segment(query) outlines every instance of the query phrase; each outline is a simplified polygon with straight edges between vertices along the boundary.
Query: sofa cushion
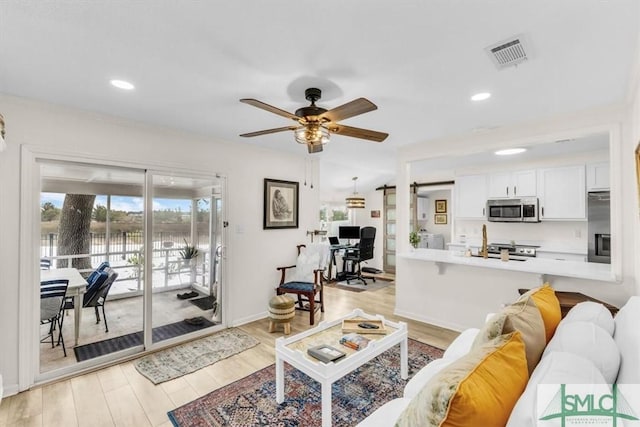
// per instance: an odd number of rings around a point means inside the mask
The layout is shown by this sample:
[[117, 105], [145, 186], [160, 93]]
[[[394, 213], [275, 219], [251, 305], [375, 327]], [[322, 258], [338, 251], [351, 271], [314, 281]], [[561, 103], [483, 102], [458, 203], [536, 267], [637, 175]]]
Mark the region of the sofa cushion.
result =
[[443, 355], [443, 359], [451, 359], [455, 360], [465, 355], [469, 352], [476, 337], [479, 332], [479, 328], [469, 328], [464, 331], [459, 335], [454, 340], [445, 351]]
[[523, 300], [531, 297], [540, 311], [545, 327], [546, 341], [549, 342], [553, 335], [562, 317], [559, 302], [552, 287], [547, 282], [543, 286], [529, 290], [518, 299]]
[[640, 339], [638, 329], [640, 326], [640, 296], [632, 296], [622, 308], [620, 309], [615, 317], [615, 326], [614, 339], [620, 352], [621, 360], [621, 364], [617, 379], [617, 383], [626, 384], [635, 384], [640, 383], [640, 344]]
[[586, 301], [577, 304], [569, 311], [562, 321], [563, 323], [579, 321], [585, 321], [594, 323], [604, 329], [612, 336], [613, 336], [615, 329], [615, 323], [611, 312], [602, 304], [590, 301]]
[[508, 420], [507, 427], [538, 427], [537, 402], [538, 384], [606, 384], [606, 380], [601, 373], [591, 361], [579, 355], [572, 353], [555, 351], [543, 357], [533, 373], [524, 392], [517, 402]]
[[410, 402], [410, 399], [406, 398], [397, 398], [386, 403], [377, 409], [355, 427], [376, 427], [389, 426], [393, 421], [397, 419]]
[[548, 344], [543, 354], [543, 358], [547, 355], [555, 351], [559, 351], [573, 353], [589, 359], [601, 372], [605, 379], [609, 383], [614, 383], [618, 374], [620, 363], [620, 354], [617, 346], [614, 340], [605, 330], [593, 323], [589, 322], [570, 322], [566, 323], [563, 321], [557, 329], [553, 338]]
[[493, 316], [483, 327], [478, 334], [474, 342], [473, 347], [477, 347], [501, 335], [520, 330], [525, 346], [529, 375], [533, 371], [538, 363], [546, 345], [546, 341], [545, 326], [541, 315], [532, 298], [526, 298], [504, 308], [498, 313]]
[[497, 426], [505, 424], [518, 398], [525, 388], [528, 376], [524, 345], [520, 332], [516, 332], [501, 336], [473, 350], [468, 354], [452, 363], [432, 378], [427, 384], [411, 401], [400, 417], [396, 425], [401, 426]]
[[424, 386], [437, 374], [457, 359], [454, 358], [442, 359], [437, 359], [429, 363], [417, 372], [409, 381], [405, 386], [403, 394], [403, 397], [410, 399], [417, 395]]

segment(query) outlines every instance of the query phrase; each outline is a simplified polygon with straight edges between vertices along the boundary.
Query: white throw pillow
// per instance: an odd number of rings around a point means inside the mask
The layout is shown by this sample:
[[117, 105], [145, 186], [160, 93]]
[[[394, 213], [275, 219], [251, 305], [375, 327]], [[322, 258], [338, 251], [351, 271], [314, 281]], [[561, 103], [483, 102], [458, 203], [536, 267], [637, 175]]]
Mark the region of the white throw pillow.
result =
[[543, 354], [542, 358], [555, 351], [569, 352], [589, 359], [600, 371], [608, 383], [614, 383], [618, 374], [620, 363], [620, 353], [616, 344], [612, 337], [605, 330], [593, 323], [589, 322], [571, 322], [565, 323], [563, 320], [557, 328], [553, 338], [548, 344]]
[[599, 303], [588, 301], [575, 305], [567, 314], [563, 320], [565, 322], [585, 321], [594, 323], [604, 329], [612, 336], [613, 336], [615, 328], [615, 323], [611, 312], [603, 305]]
[[417, 395], [420, 391], [429, 381], [434, 376], [456, 360], [455, 358], [448, 358], [450, 359], [441, 358], [432, 361], [418, 371], [405, 386], [404, 390], [403, 397], [410, 399]]
[[592, 362], [581, 356], [566, 352], [555, 351], [543, 357], [531, 376], [524, 392], [517, 402], [508, 420], [507, 427], [538, 427], [537, 400], [538, 384], [608, 384], [601, 373]]
[[615, 328], [614, 339], [620, 352], [621, 358], [621, 364], [616, 382], [623, 384], [635, 384], [640, 383], [640, 296], [632, 296], [624, 306], [619, 311], [615, 317]]
[[476, 337], [479, 332], [479, 328], [469, 328], [464, 331], [457, 337], [454, 340], [445, 351], [442, 358], [455, 360], [465, 355], [469, 352]]
[[295, 273], [292, 281], [307, 282], [314, 283], [314, 270], [317, 270], [319, 267], [320, 255], [317, 253], [309, 253], [303, 248], [297, 259]]

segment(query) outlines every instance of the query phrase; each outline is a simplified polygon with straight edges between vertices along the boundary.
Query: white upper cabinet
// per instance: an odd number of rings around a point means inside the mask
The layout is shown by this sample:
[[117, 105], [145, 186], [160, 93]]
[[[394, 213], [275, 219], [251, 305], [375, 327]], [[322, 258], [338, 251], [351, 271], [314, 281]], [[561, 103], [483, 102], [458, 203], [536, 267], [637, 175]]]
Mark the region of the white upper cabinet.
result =
[[573, 166], [539, 169], [538, 172], [538, 194], [540, 206], [540, 216], [542, 220], [582, 220], [586, 219], [586, 192], [585, 165], [579, 165]]
[[537, 194], [536, 187], [537, 183], [535, 170], [525, 170], [521, 171], [492, 173], [488, 175], [488, 192], [489, 198], [502, 198], [525, 197], [535, 197]]
[[610, 177], [609, 164], [608, 162], [603, 162], [601, 163], [587, 164], [587, 191], [606, 191], [610, 190], [610, 186], [609, 177]]
[[487, 176], [483, 174], [477, 175], [458, 176], [455, 180], [455, 212], [457, 218], [474, 219], [486, 219], [486, 215], [485, 211], [487, 196]]

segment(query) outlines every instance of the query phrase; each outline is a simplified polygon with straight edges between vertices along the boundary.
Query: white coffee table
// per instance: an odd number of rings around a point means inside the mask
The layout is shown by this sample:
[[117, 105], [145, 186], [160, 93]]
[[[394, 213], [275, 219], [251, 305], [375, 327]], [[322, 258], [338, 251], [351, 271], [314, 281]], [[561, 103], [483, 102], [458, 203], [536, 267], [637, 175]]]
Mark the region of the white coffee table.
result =
[[[276, 401], [281, 404], [284, 400], [284, 361], [321, 383], [322, 420], [322, 427], [332, 426], [332, 409], [331, 384], [399, 343], [401, 352], [400, 364], [402, 379], [408, 379], [408, 335], [406, 322], [390, 322], [382, 316], [365, 314], [361, 309], [357, 309], [352, 312], [338, 319], [329, 322], [323, 321], [316, 327], [299, 334], [287, 338], [283, 337], [276, 340]], [[343, 320], [357, 318], [373, 320], [382, 320], [388, 332], [386, 335], [376, 334], [369, 334], [363, 335], [371, 340], [366, 348], [356, 351], [341, 345], [338, 340], [344, 335], [341, 328]], [[337, 361], [326, 364], [307, 354], [307, 348], [321, 344], [328, 344], [346, 353], [345, 357]]]

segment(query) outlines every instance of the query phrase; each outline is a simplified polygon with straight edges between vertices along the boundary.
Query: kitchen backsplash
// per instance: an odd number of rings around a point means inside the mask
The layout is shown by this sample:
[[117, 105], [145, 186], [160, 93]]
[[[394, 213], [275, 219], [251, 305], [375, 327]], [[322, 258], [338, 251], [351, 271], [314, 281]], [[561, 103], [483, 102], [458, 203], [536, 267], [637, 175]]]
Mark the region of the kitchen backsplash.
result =
[[465, 235], [468, 242], [476, 242], [482, 240], [482, 225], [487, 224], [487, 236], [489, 242], [509, 242], [513, 240], [517, 243], [529, 243], [538, 244], [542, 242], [565, 247], [587, 248], [587, 221], [562, 221], [531, 223], [499, 223], [483, 221], [464, 220], [456, 220], [452, 242], [460, 242], [460, 235]]

